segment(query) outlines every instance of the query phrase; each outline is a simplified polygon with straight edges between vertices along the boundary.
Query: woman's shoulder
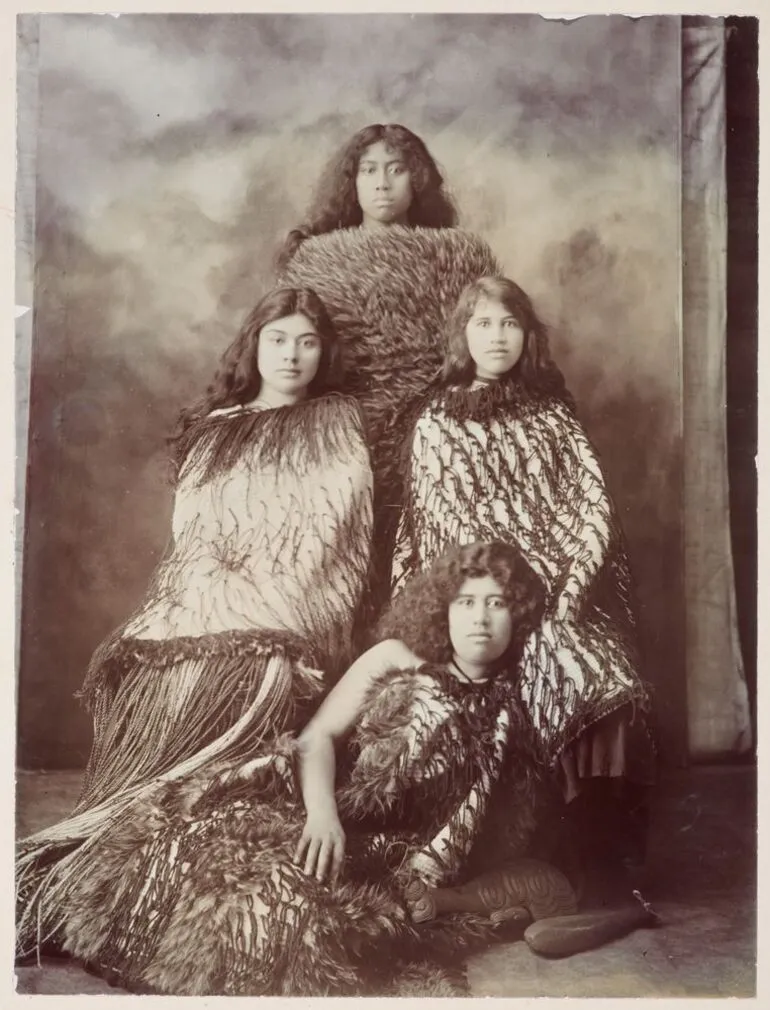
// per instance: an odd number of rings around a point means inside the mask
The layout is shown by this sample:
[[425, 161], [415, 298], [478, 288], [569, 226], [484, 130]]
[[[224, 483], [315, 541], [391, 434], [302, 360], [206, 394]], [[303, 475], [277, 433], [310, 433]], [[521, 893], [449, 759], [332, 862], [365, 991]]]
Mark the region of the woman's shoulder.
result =
[[555, 427], [559, 427], [572, 432], [584, 433], [584, 429], [573, 407], [563, 400], [554, 395], [542, 397], [539, 406], [539, 413]]
[[318, 412], [328, 411], [360, 415], [362, 411], [358, 401], [348, 394], [336, 391], [330, 391], [299, 401], [295, 404], [278, 407], [257, 399], [248, 403], [216, 408], [208, 412], [201, 420], [249, 417], [259, 413], [266, 416], [279, 412], [300, 413], [306, 411]]
[[290, 274], [304, 264], [314, 262], [317, 257], [331, 258], [332, 264], [362, 258], [368, 262], [376, 262], [390, 259], [392, 254], [415, 256], [449, 269], [459, 264], [477, 268], [477, 275], [500, 273], [500, 267], [488, 243], [476, 233], [458, 228], [436, 228], [393, 225], [379, 230], [372, 230], [359, 227], [350, 227], [307, 237], [301, 241], [286, 264], [286, 270]]
[[380, 672], [409, 670], [417, 668], [423, 664], [423, 660], [419, 657], [402, 641], [396, 638], [387, 638], [379, 642], [370, 648], [368, 655], [373, 667]]
[[362, 709], [381, 708], [383, 704], [393, 704], [397, 693], [393, 694], [399, 684], [409, 690], [413, 689], [418, 679], [418, 672], [425, 663], [401, 641], [394, 638], [387, 638], [372, 646], [355, 662], [346, 675], [363, 685], [364, 690], [361, 703]]
[[355, 428], [363, 432], [365, 425], [365, 413], [359, 401], [352, 395], [337, 391], [329, 391], [305, 401], [306, 406], [312, 411], [318, 414], [318, 424], [333, 423], [340, 424], [348, 429]]
[[249, 404], [237, 404], [232, 406], [216, 408], [208, 412], [205, 416], [207, 419], [211, 419], [242, 416], [255, 412], [259, 412], [269, 408], [269, 405], [257, 402]]
[[552, 394], [539, 391], [515, 380], [502, 381], [492, 383], [464, 385], [448, 385], [437, 391], [431, 401], [431, 408], [459, 421], [524, 423], [536, 417], [548, 420], [555, 424], [577, 424], [575, 414], [569, 405]]

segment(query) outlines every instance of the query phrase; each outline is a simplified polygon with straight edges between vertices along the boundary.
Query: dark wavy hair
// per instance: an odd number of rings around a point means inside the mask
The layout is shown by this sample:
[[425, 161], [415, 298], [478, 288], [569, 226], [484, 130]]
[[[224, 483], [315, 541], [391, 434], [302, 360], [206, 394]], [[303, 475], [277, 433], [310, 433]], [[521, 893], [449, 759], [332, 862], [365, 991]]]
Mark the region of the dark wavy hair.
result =
[[434, 228], [453, 227], [457, 222], [457, 214], [453, 203], [444, 190], [444, 178], [422, 139], [400, 124], [372, 124], [357, 132], [331, 160], [322, 174], [305, 223], [290, 232], [278, 256], [279, 270], [287, 264], [305, 238], [359, 225], [364, 218], [357, 198], [356, 183], [361, 155], [374, 144], [381, 142], [404, 159], [410, 174], [413, 197], [408, 212], [408, 225]]
[[531, 392], [555, 396], [574, 408], [574, 402], [560, 370], [551, 357], [546, 327], [538, 317], [528, 295], [513, 281], [506, 278], [482, 277], [469, 284], [463, 291], [445, 326], [446, 352], [438, 384], [444, 386], [468, 386], [475, 380], [476, 367], [469, 350], [466, 332], [467, 325], [480, 299], [484, 298], [500, 302], [514, 317], [525, 333], [524, 345], [521, 357], [505, 378], [517, 379]]
[[436, 560], [428, 571], [413, 578], [393, 602], [377, 628], [377, 640], [399, 639], [418, 656], [428, 662], [447, 663], [454, 655], [449, 633], [449, 606], [467, 579], [490, 576], [499, 584], [513, 619], [511, 642], [495, 666], [512, 672], [518, 663], [525, 640], [541, 621], [545, 604], [545, 586], [518, 550], [508, 543], [495, 541], [452, 547]]
[[196, 420], [205, 416], [213, 410], [248, 403], [258, 396], [261, 384], [257, 363], [257, 351], [260, 332], [268, 324], [287, 316], [302, 314], [312, 323], [321, 340], [322, 351], [318, 370], [308, 387], [307, 394], [311, 398], [340, 387], [342, 376], [342, 369], [338, 338], [325, 307], [315, 292], [308, 288], [276, 288], [262, 298], [245, 319], [236, 338], [223, 354], [213, 380], [202, 398], [181, 411], [176, 439]]

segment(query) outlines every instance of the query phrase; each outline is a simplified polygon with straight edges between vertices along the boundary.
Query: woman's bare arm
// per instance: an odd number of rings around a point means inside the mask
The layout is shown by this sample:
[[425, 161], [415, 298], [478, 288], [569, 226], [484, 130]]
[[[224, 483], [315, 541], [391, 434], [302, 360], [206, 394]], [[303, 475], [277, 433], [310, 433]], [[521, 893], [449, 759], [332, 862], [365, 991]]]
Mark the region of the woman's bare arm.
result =
[[334, 789], [336, 768], [335, 743], [348, 734], [357, 721], [366, 695], [376, 677], [389, 669], [404, 668], [417, 663], [416, 657], [398, 640], [386, 640], [373, 647], [356, 660], [329, 694], [300, 736], [300, 777], [303, 799], [307, 813], [307, 820], [295, 854], [295, 862], [304, 862], [304, 871], [322, 881], [330, 873], [333, 880], [339, 874], [344, 856], [345, 835], [338, 817]]

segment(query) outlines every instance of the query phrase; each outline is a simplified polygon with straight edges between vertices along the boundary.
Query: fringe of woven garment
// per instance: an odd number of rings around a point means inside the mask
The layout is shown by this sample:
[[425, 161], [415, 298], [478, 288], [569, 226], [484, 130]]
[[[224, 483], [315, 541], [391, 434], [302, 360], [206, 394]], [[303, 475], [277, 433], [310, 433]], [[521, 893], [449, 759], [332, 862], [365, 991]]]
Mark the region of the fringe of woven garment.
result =
[[[212, 748], [218, 759], [245, 759], [266, 735], [282, 728], [290, 729], [309, 715], [323, 688], [322, 677], [307, 642], [292, 634], [274, 632], [232, 632], [159, 642], [120, 640], [102, 666], [103, 685], [92, 697], [95, 737], [77, 812], [95, 807], [125, 790], [165, 774], [207, 748]], [[240, 727], [236, 739], [224, 739], [236, 727]]]
[[[291, 861], [305, 819], [296, 776], [295, 743], [286, 736], [246, 767], [189, 776], [137, 801], [105, 830], [56, 900], [64, 948], [129, 989], [180, 995], [384, 995], [417, 964], [434, 964], [436, 984], [463, 989], [448, 968], [496, 935], [495, 927], [482, 917], [464, 914], [417, 926], [411, 922], [403, 892], [408, 881], [426, 870], [429, 881], [457, 882], [484, 821], [487, 802], [506, 752], [515, 751], [519, 723], [512, 684], [501, 679], [486, 685], [464, 685], [441, 667], [383, 674], [364, 701], [364, 717], [351, 742], [351, 760], [338, 793], [338, 807], [348, 841], [343, 879], [335, 886], [317, 883]], [[530, 816], [522, 809], [521, 846], [526, 846]], [[521, 808], [532, 804], [532, 796], [521, 796]]]
[[[190, 752], [171, 767], [156, 771], [150, 779], [137, 778], [124, 782], [99, 803], [78, 809], [68, 818], [25, 839], [18, 846], [16, 862], [17, 918], [17, 954], [22, 957], [49, 940], [58, 940], [61, 902], [74, 881], [90, 873], [91, 853], [115, 824], [121, 824], [128, 811], [146, 796], [157, 794], [176, 782], [187, 781], [190, 776], [203, 776], [206, 781], [220, 774], [220, 768], [249, 767], [256, 749], [282, 727], [300, 724], [318, 698], [322, 687], [318, 672], [295, 663], [280, 646], [274, 644], [260, 655], [246, 656], [254, 674], [248, 699], [239, 718], [218, 736], [211, 729], [199, 739], [197, 749], [184, 740], [184, 720], [179, 720], [180, 736], [177, 751]], [[129, 759], [132, 753], [126, 749], [106, 753], [107, 771], [124, 771], [114, 758], [124, 753]], [[153, 760], [158, 755], [158, 740], [152, 738], [146, 741]], [[224, 698], [225, 683], [216, 698]], [[134, 728], [140, 734], [142, 725], [140, 719]], [[165, 744], [170, 745], [171, 737], [161, 737]]]
[[[81, 693], [94, 716], [95, 741], [78, 810], [96, 806], [124, 786], [147, 780], [195, 754], [210, 738], [228, 730], [250, 704], [261, 682], [259, 671], [272, 641], [297, 663], [319, 668], [333, 676], [352, 660], [352, 626], [368, 572], [372, 533], [372, 477], [358, 407], [349, 397], [329, 396], [274, 410], [248, 410], [202, 418], [185, 434], [173, 516], [173, 551], [160, 563], [140, 608], [94, 654]], [[249, 725], [248, 744], [253, 744], [264, 726], [279, 731], [292, 704], [287, 698], [265, 696], [263, 709]]]
[[514, 380], [490, 384], [478, 390], [458, 389], [440, 392], [428, 400], [407, 438], [409, 452], [404, 469], [405, 501], [397, 532], [392, 575], [392, 591], [399, 592], [415, 574], [427, 568], [452, 544], [499, 540], [515, 545], [542, 581], [547, 592], [545, 618], [526, 643], [519, 671], [521, 696], [540, 737], [546, 762], [553, 765], [561, 751], [586, 727], [621, 705], [648, 706], [647, 690], [639, 677], [631, 581], [622, 534], [597, 455], [571, 409], [555, 398], [533, 395]]

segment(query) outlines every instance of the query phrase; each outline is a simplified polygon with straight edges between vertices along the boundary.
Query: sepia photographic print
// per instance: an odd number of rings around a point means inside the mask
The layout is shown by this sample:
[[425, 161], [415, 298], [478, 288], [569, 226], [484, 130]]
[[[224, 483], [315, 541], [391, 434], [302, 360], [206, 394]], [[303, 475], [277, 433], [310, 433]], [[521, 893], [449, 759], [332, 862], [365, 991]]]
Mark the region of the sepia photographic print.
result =
[[557, 17], [517, 13], [255, 13], [20, 13], [17, 23], [16, 327], [17, 687], [16, 737], [15, 988], [20, 995], [507, 997], [753, 997], [757, 991], [756, 676], [757, 18], [662, 15]]

